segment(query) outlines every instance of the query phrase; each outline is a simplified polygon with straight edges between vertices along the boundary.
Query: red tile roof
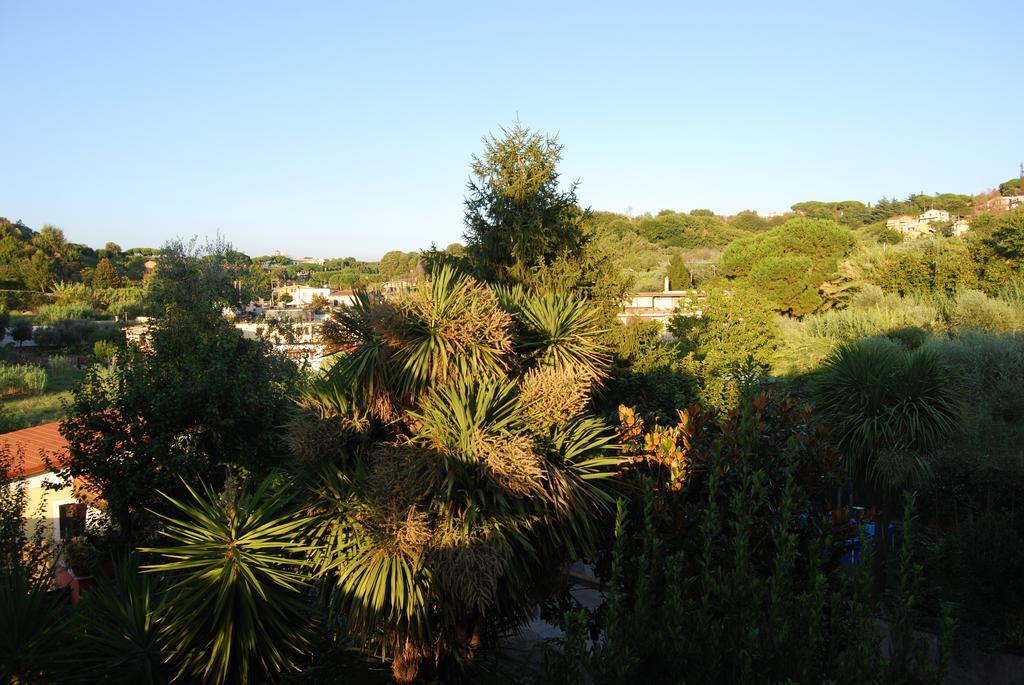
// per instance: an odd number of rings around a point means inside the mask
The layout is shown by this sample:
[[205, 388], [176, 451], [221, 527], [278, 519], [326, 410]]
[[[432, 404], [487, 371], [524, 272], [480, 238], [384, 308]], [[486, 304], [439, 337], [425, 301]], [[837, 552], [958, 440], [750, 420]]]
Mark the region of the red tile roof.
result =
[[20, 452], [24, 460], [19, 473], [7, 474], [22, 477], [28, 477], [44, 473], [48, 470], [43, 456], [48, 457], [55, 466], [60, 466], [66, 461], [68, 454], [68, 443], [59, 431], [59, 421], [51, 423], [11, 432], [0, 435], [0, 447], [6, 447], [12, 459], [17, 460]]

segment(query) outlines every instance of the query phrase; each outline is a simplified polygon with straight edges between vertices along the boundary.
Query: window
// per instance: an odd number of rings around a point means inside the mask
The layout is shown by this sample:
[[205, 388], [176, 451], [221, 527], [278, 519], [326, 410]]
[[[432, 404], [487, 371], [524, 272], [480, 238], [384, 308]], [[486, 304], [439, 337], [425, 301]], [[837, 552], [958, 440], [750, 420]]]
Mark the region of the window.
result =
[[84, 533], [86, 524], [87, 504], [72, 503], [60, 504], [58, 508], [59, 516], [59, 536], [61, 540], [65, 541]]

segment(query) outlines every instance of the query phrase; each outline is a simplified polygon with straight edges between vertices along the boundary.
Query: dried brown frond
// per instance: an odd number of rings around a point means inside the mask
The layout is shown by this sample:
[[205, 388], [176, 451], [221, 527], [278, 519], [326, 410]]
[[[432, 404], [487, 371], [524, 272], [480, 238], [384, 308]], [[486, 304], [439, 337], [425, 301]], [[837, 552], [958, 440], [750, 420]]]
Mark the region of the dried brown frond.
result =
[[[448, 358], [452, 362], [460, 356], [485, 355], [492, 362], [503, 366], [502, 357], [511, 352], [512, 344], [510, 332], [512, 321], [511, 316], [499, 306], [498, 299], [491, 289], [468, 276], [459, 283], [451, 298], [438, 298], [428, 286], [423, 286], [398, 296], [394, 301], [395, 308], [402, 317], [419, 322], [433, 330], [444, 342], [449, 351]], [[457, 369], [442, 365], [433, 369], [434, 379], [439, 382], [447, 381]], [[397, 339], [393, 344], [397, 347], [403, 343]]]
[[505, 354], [511, 350], [511, 339], [509, 332], [512, 320], [510, 315], [500, 307], [496, 296], [490, 288], [470, 279], [456, 316], [446, 319], [441, 326], [441, 336], [457, 345], [470, 343], [489, 348], [500, 354]]
[[569, 369], [561, 369], [550, 367], [540, 367], [531, 370], [525, 374], [520, 382], [520, 400], [529, 424], [544, 427], [560, 424], [579, 414], [587, 404], [592, 383], [586, 376]]
[[400, 684], [410, 684], [416, 681], [421, 661], [429, 656], [429, 650], [409, 640], [406, 640], [395, 645], [395, 653], [391, 665], [391, 669], [394, 681]]
[[435, 548], [432, 553], [435, 580], [446, 594], [482, 614], [486, 614], [495, 599], [500, 581], [510, 567], [512, 548], [501, 535], [479, 535], [474, 537]]
[[418, 558], [423, 554], [428, 544], [433, 536], [428, 515], [424, 512], [418, 510], [416, 506], [412, 506], [403, 511], [396, 510], [386, 511], [380, 523], [378, 533], [390, 540], [390, 547], [395, 551], [410, 558]]
[[539, 457], [534, 453], [531, 441], [526, 436], [489, 436], [479, 430], [476, 436], [474, 450], [477, 456], [485, 465], [489, 475], [497, 485], [516, 495], [528, 495], [539, 491], [541, 487], [541, 478], [543, 473]]
[[404, 506], [418, 501], [424, 494], [428, 494], [432, 483], [432, 462], [436, 461], [436, 455], [429, 451], [404, 445], [381, 444], [376, 446], [367, 454], [366, 459], [369, 468], [366, 480], [367, 498], [383, 503], [395, 501]]
[[400, 414], [400, 410], [391, 395], [386, 392], [379, 392], [373, 395], [371, 406], [371, 412], [383, 422], [390, 422], [397, 418]]
[[292, 415], [285, 427], [285, 443], [290, 453], [300, 461], [312, 463], [324, 460], [340, 453], [353, 434], [366, 429], [366, 421], [341, 417], [323, 417], [314, 409], [307, 407], [299, 407]]
[[347, 507], [346, 516], [350, 523], [376, 539], [381, 549], [413, 558], [422, 557], [432, 539], [436, 538], [428, 511], [424, 509], [423, 502], [436, 487], [429, 464], [424, 465], [421, 460], [434, 458], [432, 453], [398, 445], [380, 445], [365, 456], [368, 470], [358, 494], [360, 500]]

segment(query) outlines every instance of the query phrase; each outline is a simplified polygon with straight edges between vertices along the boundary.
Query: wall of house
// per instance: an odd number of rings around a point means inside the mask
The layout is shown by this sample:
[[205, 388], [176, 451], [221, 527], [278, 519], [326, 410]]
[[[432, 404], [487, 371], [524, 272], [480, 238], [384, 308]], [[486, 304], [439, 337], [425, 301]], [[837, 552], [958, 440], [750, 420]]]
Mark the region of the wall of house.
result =
[[[27, 531], [29, 535], [33, 535], [39, 525], [46, 526], [47, 534], [55, 543], [59, 542], [59, 506], [63, 504], [78, 502], [73, 495], [71, 487], [62, 487], [60, 481], [51, 471], [25, 479], [27, 499], [26, 520]], [[57, 486], [56, 490], [46, 487], [47, 483]]]

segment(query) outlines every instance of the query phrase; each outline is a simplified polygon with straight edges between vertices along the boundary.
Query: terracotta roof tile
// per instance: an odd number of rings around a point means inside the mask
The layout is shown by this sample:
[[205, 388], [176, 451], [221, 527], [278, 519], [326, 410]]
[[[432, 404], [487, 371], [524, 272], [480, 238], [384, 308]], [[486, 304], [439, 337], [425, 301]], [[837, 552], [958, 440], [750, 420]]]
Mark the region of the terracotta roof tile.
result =
[[59, 421], [11, 432], [0, 435], [0, 446], [6, 447], [12, 457], [16, 458], [20, 450], [24, 460], [19, 474], [7, 474], [28, 477], [44, 473], [48, 470], [44, 460], [44, 455], [49, 457], [55, 465], [60, 466], [66, 461], [68, 454], [68, 443], [59, 431]]

